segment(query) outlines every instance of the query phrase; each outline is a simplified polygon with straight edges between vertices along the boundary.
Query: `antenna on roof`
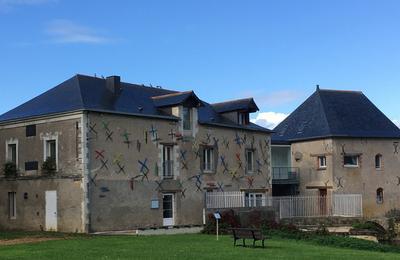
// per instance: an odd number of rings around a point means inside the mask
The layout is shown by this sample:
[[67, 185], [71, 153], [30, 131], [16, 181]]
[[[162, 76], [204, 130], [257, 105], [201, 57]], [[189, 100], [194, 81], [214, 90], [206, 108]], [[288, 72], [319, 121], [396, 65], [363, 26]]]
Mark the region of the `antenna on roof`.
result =
[[317, 83], [316, 87], [316, 91], [319, 91], [320, 89], [319, 85]]

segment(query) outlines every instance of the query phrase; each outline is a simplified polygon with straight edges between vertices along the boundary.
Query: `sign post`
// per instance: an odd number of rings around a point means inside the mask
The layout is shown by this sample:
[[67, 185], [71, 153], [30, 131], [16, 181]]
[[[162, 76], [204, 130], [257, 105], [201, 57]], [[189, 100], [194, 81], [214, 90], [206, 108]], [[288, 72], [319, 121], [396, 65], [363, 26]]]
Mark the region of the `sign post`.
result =
[[219, 212], [215, 212], [217, 213], [214, 213], [214, 217], [216, 220], [216, 232], [217, 242], [219, 238], [219, 221], [221, 218], [221, 216]]

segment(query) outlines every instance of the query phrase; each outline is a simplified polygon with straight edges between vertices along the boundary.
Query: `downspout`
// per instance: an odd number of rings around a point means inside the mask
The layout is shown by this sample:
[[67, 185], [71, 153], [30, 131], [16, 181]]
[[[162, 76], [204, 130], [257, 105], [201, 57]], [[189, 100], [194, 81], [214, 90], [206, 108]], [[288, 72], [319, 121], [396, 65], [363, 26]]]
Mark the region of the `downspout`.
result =
[[90, 219], [90, 193], [91, 195], [90, 188], [90, 184], [89, 180], [90, 176], [90, 157], [89, 150], [88, 133], [89, 117], [88, 112], [83, 112], [82, 121], [82, 135], [81, 139], [82, 147], [82, 163], [83, 181], [82, 186], [84, 194], [82, 210], [82, 215], [83, 229], [85, 233], [89, 233], [91, 230]]

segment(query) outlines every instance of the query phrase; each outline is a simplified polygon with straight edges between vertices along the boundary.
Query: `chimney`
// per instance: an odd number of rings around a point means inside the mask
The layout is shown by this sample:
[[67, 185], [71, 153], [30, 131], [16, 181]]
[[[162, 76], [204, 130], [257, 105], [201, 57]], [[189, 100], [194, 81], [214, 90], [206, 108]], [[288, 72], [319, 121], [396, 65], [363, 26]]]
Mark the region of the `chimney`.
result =
[[106, 87], [114, 96], [118, 96], [120, 94], [121, 90], [120, 76], [117, 76], [113, 75], [115, 76], [110, 76], [106, 78]]

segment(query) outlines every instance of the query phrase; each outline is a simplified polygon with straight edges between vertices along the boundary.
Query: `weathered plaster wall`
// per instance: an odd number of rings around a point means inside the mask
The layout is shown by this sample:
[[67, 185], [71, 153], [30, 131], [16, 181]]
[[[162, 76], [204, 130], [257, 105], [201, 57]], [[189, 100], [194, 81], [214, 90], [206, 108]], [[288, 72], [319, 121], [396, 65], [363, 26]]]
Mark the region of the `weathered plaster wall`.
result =
[[[381, 217], [389, 210], [395, 208], [400, 209], [400, 149], [396, 148], [396, 143], [400, 140], [380, 139], [335, 139], [333, 143], [334, 145], [334, 164], [335, 192], [340, 193], [358, 193], [363, 195], [363, 212], [365, 217]], [[343, 166], [343, 151], [346, 153], [360, 153], [360, 168], [347, 168]], [[376, 202], [376, 190], [383, 187], [384, 193], [384, 201], [381, 205]], [[375, 169], [375, 157], [378, 153], [382, 155], [382, 169]]]
[[[75, 114], [56, 118], [45, 118], [0, 126], [0, 144], [4, 148], [0, 148], [0, 161], [2, 165], [6, 162], [6, 141], [11, 140], [18, 140], [18, 165], [20, 177], [13, 179], [6, 179], [1, 171], [0, 184], [0, 227], [6, 229], [16, 229], [39, 230], [45, 227], [45, 190], [57, 190], [58, 230], [69, 232], [84, 232], [85, 228], [82, 220], [83, 202], [84, 198], [82, 176], [82, 135], [81, 131], [82, 123], [82, 114]], [[59, 170], [54, 177], [44, 177], [41, 172], [41, 166], [44, 160], [44, 137], [57, 137], [58, 143]], [[9, 218], [8, 205], [8, 192], [16, 192], [17, 217], [14, 221]], [[38, 161], [39, 171], [25, 171], [25, 164], [29, 161]], [[36, 124], [36, 136], [26, 137], [26, 125]], [[28, 199], [24, 199], [24, 193], [28, 193]]]
[[[270, 139], [268, 135], [260, 133], [237, 131], [228, 128], [210, 127], [194, 124], [194, 136], [180, 137], [181, 122], [146, 118], [90, 113], [88, 126], [89, 150], [90, 174], [90, 203], [89, 208], [92, 231], [132, 229], [139, 227], [162, 226], [162, 193], [173, 193], [175, 198], [175, 225], [202, 224], [203, 220], [202, 212], [204, 200], [204, 193], [205, 189], [214, 190], [237, 191], [241, 189], [246, 189], [270, 193]], [[211, 145], [217, 151], [218, 164], [216, 173], [202, 174], [200, 170], [200, 159], [196, 154], [202, 145]], [[161, 163], [163, 143], [174, 144], [174, 180], [163, 180]], [[255, 167], [261, 171], [246, 177], [244, 173], [245, 161], [244, 148], [250, 148], [252, 143], [255, 150], [255, 156], [260, 165], [255, 162]], [[150, 209], [151, 199], [159, 199], [160, 207], [156, 209]], [[220, 161], [223, 155], [227, 171]], [[243, 168], [239, 168], [239, 157]]]

